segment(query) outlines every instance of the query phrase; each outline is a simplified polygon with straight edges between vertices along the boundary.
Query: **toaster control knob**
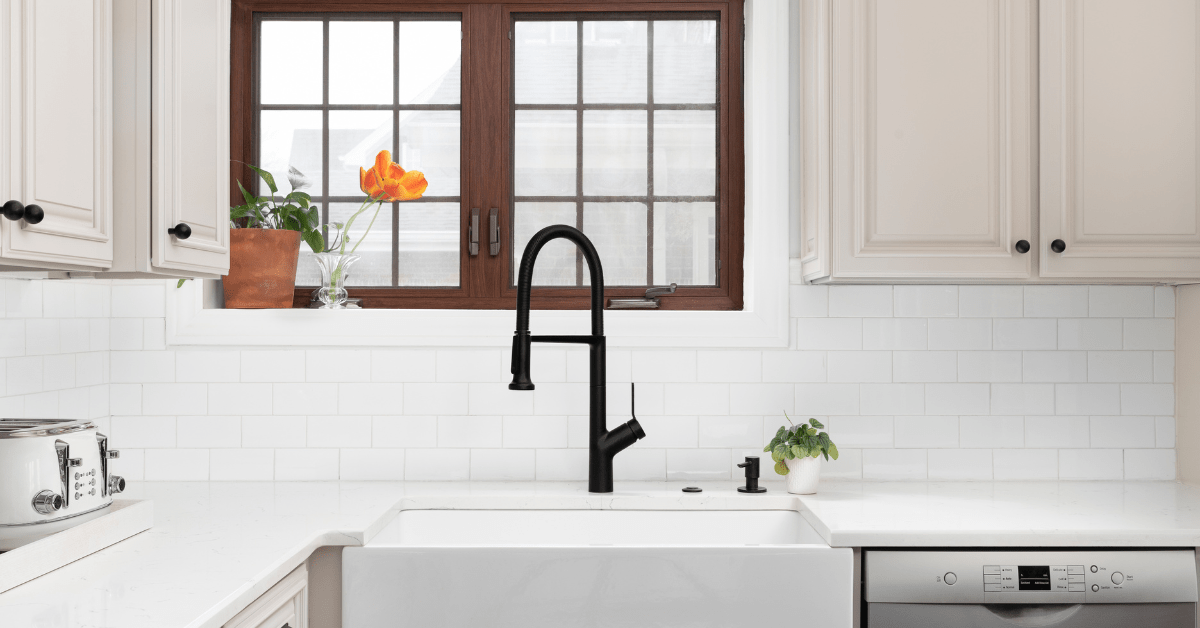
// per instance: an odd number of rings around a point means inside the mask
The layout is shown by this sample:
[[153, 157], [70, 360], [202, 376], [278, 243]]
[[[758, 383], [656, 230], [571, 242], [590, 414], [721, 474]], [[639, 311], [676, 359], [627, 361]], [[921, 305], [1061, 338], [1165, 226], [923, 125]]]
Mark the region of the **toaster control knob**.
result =
[[75, 499], [77, 500], [81, 499], [83, 495], [82, 494], [81, 492], [76, 492], [74, 496]]
[[125, 490], [126, 484], [124, 477], [115, 475], [111, 475], [108, 482], [109, 494], [117, 494], [121, 493]]
[[120, 458], [120, 450], [107, 450], [107, 457], [110, 459], [116, 459]]
[[48, 490], [43, 490], [34, 497], [32, 504], [36, 512], [45, 515], [51, 514], [59, 510], [63, 507], [63, 497]]
[[70, 458], [67, 460], [69, 467], [81, 467], [83, 463], [81, 458]]

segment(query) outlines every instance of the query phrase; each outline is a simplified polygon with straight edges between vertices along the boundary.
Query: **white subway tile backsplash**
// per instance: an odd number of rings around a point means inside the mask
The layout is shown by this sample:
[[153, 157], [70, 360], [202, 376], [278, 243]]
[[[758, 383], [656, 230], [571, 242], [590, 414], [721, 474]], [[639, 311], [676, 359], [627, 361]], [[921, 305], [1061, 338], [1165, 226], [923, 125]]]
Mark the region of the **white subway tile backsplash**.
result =
[[825, 424], [831, 438], [838, 446], [840, 451], [844, 447], [853, 449], [874, 448], [891, 448], [895, 446], [895, 430], [893, 417], [885, 416], [839, 416], [828, 418]]
[[398, 414], [403, 412], [405, 392], [409, 385], [397, 383], [337, 383], [338, 414], [345, 415], [373, 415]]
[[213, 481], [270, 481], [274, 479], [274, 451], [270, 449], [211, 449], [209, 461], [210, 466], [209, 479]]
[[537, 449], [536, 454], [536, 481], [580, 481], [587, 480], [588, 472], [588, 449]]
[[503, 421], [502, 434], [503, 446], [507, 448], [561, 448], [569, 446], [568, 437], [568, 418], [564, 416], [534, 416], [521, 415], [517, 416], [504, 416]]
[[993, 480], [993, 468], [992, 451], [987, 449], [931, 449], [927, 451], [928, 459], [928, 476], [930, 480]]
[[[730, 413], [730, 386], [726, 384], [692, 384], [676, 383], [664, 385], [665, 413], [675, 415], [692, 415], [722, 413]], [[567, 413], [581, 416], [587, 414], [586, 410]]]
[[887, 414], [902, 415], [920, 415], [925, 413], [924, 396], [924, 386], [920, 384], [861, 384], [860, 389], [860, 413], [870, 415], [883, 415]]
[[1089, 381], [1089, 370], [1088, 353], [1080, 351], [1023, 351], [1022, 356], [1022, 381], [1033, 383], [1080, 383]]
[[109, 333], [110, 348], [115, 351], [138, 350], [143, 350], [143, 319], [137, 318], [110, 318]]
[[113, 383], [134, 383], [171, 382], [175, 381], [175, 353], [159, 351], [119, 351], [110, 353], [111, 376]]
[[1174, 351], [1155, 351], [1153, 354], [1153, 382], [1158, 383], [1174, 383], [1175, 359], [1175, 355]]
[[958, 381], [963, 382], [982, 383], [1001, 382], [1022, 382], [1022, 353], [1015, 351], [958, 351], [957, 355], [958, 365]]
[[931, 383], [925, 385], [925, 413], [932, 415], [984, 415], [990, 412], [990, 388], [988, 384], [970, 383]]
[[920, 286], [898, 285], [893, 288], [894, 296], [894, 316], [899, 317], [953, 317], [958, 316], [958, 307], [959, 299], [957, 286], [941, 285]]
[[1089, 308], [1088, 315], [1092, 317], [1114, 317], [1118, 318], [1133, 317], [1153, 317], [1155, 313], [1155, 299], [1153, 286], [1115, 286], [1095, 285], [1089, 287]]
[[470, 479], [470, 449], [406, 449], [405, 454], [405, 481], [460, 481]]
[[372, 446], [372, 426], [371, 417], [353, 416], [308, 416], [307, 421], [307, 433], [309, 441], [320, 447], [339, 448], [366, 448]]
[[791, 413], [795, 411], [796, 391], [795, 386], [790, 384], [765, 383], [761, 384], [729, 384], [730, 395], [729, 412], [735, 415], [770, 415], [777, 416], [783, 413]]
[[46, 390], [61, 390], [76, 387], [76, 354], [71, 354], [46, 356], [43, 360], [44, 373], [43, 378], [43, 385]]
[[533, 413], [535, 395], [529, 392], [508, 390], [508, 384], [486, 383], [470, 383], [468, 391], [468, 406], [469, 414], [492, 415], [528, 415]]
[[112, 447], [118, 449], [125, 447], [140, 449], [147, 448], [173, 448], [177, 446], [177, 425], [175, 417], [159, 416], [114, 416], [111, 420], [111, 431]]
[[1123, 463], [1124, 479], [1140, 481], [1149, 480], [1175, 480], [1176, 455], [1174, 450], [1160, 449], [1125, 449]]
[[998, 383], [991, 385], [991, 414], [998, 415], [1049, 415], [1054, 413], [1055, 401], [1055, 392], [1053, 384], [1024, 384]]
[[207, 385], [208, 397], [208, 414], [217, 415], [267, 415], [273, 413], [272, 384], [216, 383]]
[[588, 385], [581, 383], [551, 383], [536, 385], [534, 392], [520, 391], [510, 391], [511, 394], [529, 396], [533, 398], [533, 408], [534, 414], [543, 415], [561, 415], [588, 414], [589, 393]]
[[536, 454], [534, 449], [472, 449], [470, 456], [471, 460], [470, 477], [472, 481], [530, 481], [535, 479], [536, 473]]
[[924, 318], [899, 318], [877, 319], [862, 319], [862, 348], [866, 350], [922, 350], [933, 347], [929, 347], [929, 320]]
[[237, 448], [241, 446], [241, 438], [242, 430], [240, 417], [232, 416], [181, 416], [176, 419], [176, 434], [177, 446], [183, 448], [213, 449], [218, 448]]
[[[647, 437], [637, 442], [640, 447], [651, 448], [696, 448], [698, 444], [698, 419], [694, 416], [657, 416], [653, 417], [638, 417]], [[615, 420], [609, 424], [617, 424]]]
[[1174, 386], [1170, 384], [1120, 384], [1121, 414], [1126, 415], [1174, 415]]
[[496, 416], [438, 416], [438, 448], [500, 448], [503, 444], [503, 428], [502, 417]]
[[339, 479], [339, 449], [310, 448], [308, 449], [276, 449], [275, 454], [275, 481], [327, 481]]
[[165, 323], [164, 319], [158, 318], [146, 319], [143, 322], [143, 349], [148, 350], [161, 350], [165, 349]]
[[[503, 361], [503, 352], [497, 349], [492, 350], [438, 350], [437, 355], [437, 382], [480, 382], [495, 383], [511, 381], [510, 364]], [[534, 361], [538, 357], [535, 348]]]
[[[841, 415], [856, 415], [860, 413], [860, 384], [795, 384], [795, 408], [798, 415], [814, 415], [818, 416]], [[703, 410], [699, 412], [709, 412]]]
[[336, 350], [323, 349], [306, 351], [304, 359], [305, 371], [305, 381], [333, 383], [340, 382], [365, 382], [370, 381], [370, 369], [371, 363], [369, 350]]
[[[138, 384], [109, 384], [109, 409], [112, 414], [137, 415], [142, 413], [142, 386]], [[16, 394], [11, 392], [11, 379], [10, 382], [10, 394]]]
[[76, 353], [89, 351], [91, 345], [89, 321], [84, 319], [67, 319], [60, 321], [60, 333], [59, 352], [64, 353]]
[[1010, 318], [1023, 316], [1023, 286], [959, 286], [959, 316], [967, 318]]
[[1156, 440], [1156, 426], [1155, 417], [1105, 416], [1092, 416], [1091, 421], [1091, 427], [1090, 448], [1154, 448]]
[[802, 285], [790, 285], [789, 290], [789, 308], [791, 317], [820, 318], [828, 316], [828, 286]]
[[53, 281], [44, 283], [43, 290], [43, 316], [47, 318], [68, 318], [76, 316], [75, 284], [68, 281]]
[[753, 448], [757, 446], [765, 446], [763, 439], [764, 423], [763, 416], [699, 416], [698, 424], [699, 448]]
[[370, 368], [372, 382], [406, 383], [411, 382], [433, 382], [436, 377], [436, 352], [431, 350], [404, 350], [372, 350]]
[[25, 344], [26, 346], [25, 321], [18, 319], [9, 319], [4, 321], [5, 333], [0, 335], [0, 358], [15, 357], [26, 355]]
[[1058, 467], [1058, 461], [1059, 451], [1054, 449], [993, 449], [992, 453], [993, 463], [993, 479], [1004, 481], [1035, 480], [1052, 480], [1059, 478]]
[[762, 351], [762, 382], [787, 382], [791, 383], [812, 382], [823, 382], [827, 380], [826, 369], [826, 352], [816, 351]]
[[175, 358], [174, 369], [176, 382], [200, 382], [229, 383], [242, 381], [240, 369], [241, 363], [240, 353], [236, 351], [178, 351], [174, 353]]
[[[241, 421], [242, 427], [242, 446], [249, 448], [303, 448], [307, 446], [307, 419], [303, 416], [244, 416]], [[312, 446], [322, 446], [319, 442], [314, 441]]]
[[932, 350], [988, 350], [992, 348], [992, 319], [950, 319], [929, 319], [928, 342], [928, 348]]
[[372, 447], [381, 448], [437, 448], [438, 426], [438, 418], [433, 416], [374, 416], [372, 420]]
[[893, 313], [893, 286], [879, 285], [847, 286], [829, 286], [829, 317], [891, 317]]
[[340, 480], [377, 481], [399, 481], [404, 479], [405, 461], [405, 449], [342, 449], [339, 453], [339, 461], [340, 465], [339, 476]]
[[295, 350], [256, 350], [254, 351], [241, 351], [241, 382], [279, 383], [305, 382], [305, 351]]
[[1175, 318], [1176, 289], [1172, 286], [1156, 286], [1154, 294], [1155, 303], [1154, 312], [1155, 317], [1162, 318]]
[[863, 478], [869, 480], [922, 480], [928, 478], [928, 467], [926, 450], [920, 449], [869, 449], [862, 452], [863, 463]]
[[1174, 448], [1176, 444], [1176, 440], [1175, 417], [1169, 417], [1161, 416], [1155, 418], [1156, 440], [1156, 447], [1161, 448]]
[[1087, 373], [1089, 381], [1117, 383], [1126, 382], [1153, 382], [1154, 376], [1153, 352], [1144, 351], [1093, 351], [1088, 353]]
[[857, 449], [843, 449], [839, 447], [839, 457], [835, 460], [831, 458], [828, 462], [822, 458], [821, 465], [821, 477], [828, 479], [841, 479], [856, 480], [862, 478], [862, 451]]
[[1025, 448], [1089, 448], [1091, 428], [1089, 416], [1026, 416], [1025, 421]]
[[1059, 451], [1059, 480], [1120, 480], [1124, 477], [1123, 464], [1123, 452], [1119, 449], [1064, 449]]
[[1098, 319], [1073, 318], [1058, 320], [1058, 350], [1118, 350], [1123, 348], [1122, 319]]
[[1020, 448], [1025, 446], [1024, 426], [1025, 422], [1024, 418], [1019, 416], [965, 416], [959, 418], [959, 447], [971, 449]]
[[1024, 318], [1020, 319], [993, 319], [993, 348], [997, 350], [1054, 350], [1057, 345], [1057, 327], [1055, 319]]
[[958, 357], [956, 352], [946, 351], [896, 351], [892, 354], [892, 380], [896, 382], [953, 382], [958, 380]]
[[763, 381], [763, 351], [699, 351], [697, 355], [697, 381], [706, 382], [758, 382]]
[[144, 454], [145, 476], [145, 481], [209, 481], [209, 450], [203, 449], [147, 449]]
[[[728, 480], [731, 476], [728, 451], [723, 449], [667, 449], [666, 454], [666, 480], [671, 481], [709, 481]], [[760, 470], [765, 478], [771, 471], [766, 469]]]
[[1114, 414], [1121, 405], [1121, 399], [1120, 388], [1118, 384], [1056, 384], [1056, 390], [1055, 413], [1061, 415], [1090, 414]]
[[45, 355], [60, 353], [61, 329], [61, 321], [57, 319], [30, 319], [25, 321], [25, 343], [27, 355]]
[[1043, 318], [1084, 317], [1088, 316], [1089, 294], [1088, 286], [1078, 286], [1036, 285], [1034, 286], [1024, 286], [1024, 316]]
[[796, 319], [797, 329], [797, 348], [803, 350], [858, 350], [863, 348], [863, 320], [858, 318], [849, 318], [837, 319], [833, 318], [819, 319]]
[[958, 417], [948, 416], [932, 416], [912, 417], [898, 416], [894, 418], [895, 439], [894, 446], [898, 448], [957, 448], [959, 441], [959, 422]]
[[830, 351], [827, 355], [828, 382], [844, 383], [876, 382], [885, 383], [892, 381], [892, 353], [885, 351]]
[[142, 392], [142, 412], [151, 415], [193, 415], [206, 414], [208, 410], [208, 386], [204, 384], [152, 383], [141, 384]]
[[111, 309], [111, 317], [116, 318], [163, 318], [165, 311], [165, 287], [163, 283], [151, 285], [139, 285], [117, 284], [112, 286]]
[[697, 353], [693, 351], [634, 351], [632, 355], [632, 373], [633, 381], [638, 382], [654, 381], [661, 382], [697, 382]]
[[[469, 387], [467, 383], [405, 383], [403, 393], [403, 413], [413, 415], [437, 415], [441, 414], [458, 415], [468, 414]], [[538, 391], [532, 394], [539, 394], [551, 385], [538, 386]], [[512, 391], [516, 394], [530, 395], [532, 393]], [[386, 414], [389, 412], [380, 412], [376, 414]], [[393, 406], [392, 411], [398, 409]]]
[[648, 449], [634, 446], [625, 450], [614, 460], [613, 477], [615, 481], [661, 481], [666, 479], [666, 449]]
[[1174, 334], [1174, 319], [1127, 319], [1123, 319], [1124, 349], [1129, 350], [1173, 350], [1175, 341]]

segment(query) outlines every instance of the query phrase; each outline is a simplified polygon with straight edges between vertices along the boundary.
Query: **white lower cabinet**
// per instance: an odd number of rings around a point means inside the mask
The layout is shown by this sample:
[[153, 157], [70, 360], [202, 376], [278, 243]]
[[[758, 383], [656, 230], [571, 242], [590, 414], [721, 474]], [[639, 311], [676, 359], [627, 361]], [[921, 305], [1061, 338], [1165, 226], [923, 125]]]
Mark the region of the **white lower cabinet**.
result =
[[308, 604], [308, 574], [306, 565], [302, 564], [226, 624], [222, 628], [308, 628], [307, 614]]

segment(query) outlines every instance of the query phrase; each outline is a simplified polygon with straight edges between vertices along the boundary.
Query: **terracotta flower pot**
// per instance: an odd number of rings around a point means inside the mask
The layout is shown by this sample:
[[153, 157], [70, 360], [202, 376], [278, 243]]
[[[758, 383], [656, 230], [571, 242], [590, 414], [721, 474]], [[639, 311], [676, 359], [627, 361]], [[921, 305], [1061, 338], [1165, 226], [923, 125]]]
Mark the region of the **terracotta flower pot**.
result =
[[268, 308], [292, 308], [301, 235], [298, 231], [248, 228], [230, 230], [230, 272], [223, 280], [225, 307], [239, 309]]

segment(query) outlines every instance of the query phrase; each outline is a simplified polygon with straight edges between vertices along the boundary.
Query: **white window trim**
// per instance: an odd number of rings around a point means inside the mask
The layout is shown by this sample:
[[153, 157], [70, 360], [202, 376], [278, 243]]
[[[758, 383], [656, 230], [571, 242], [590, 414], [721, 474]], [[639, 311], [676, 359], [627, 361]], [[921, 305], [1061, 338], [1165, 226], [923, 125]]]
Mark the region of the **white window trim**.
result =
[[[789, 68], [788, 59], [789, 9], [787, 0], [747, 0], [746, 9], [745, 82], [746, 200], [745, 212], [744, 307], [743, 311], [605, 311], [607, 344], [614, 347], [771, 348], [788, 346], [789, 226]], [[393, 310], [379, 309], [328, 311], [299, 309], [255, 310], [203, 309], [203, 282], [195, 281], [167, 291], [166, 325], [167, 343], [172, 346], [509, 346], [516, 318], [513, 310]], [[530, 328], [541, 334], [586, 333], [588, 316], [587, 311], [534, 311]]]

